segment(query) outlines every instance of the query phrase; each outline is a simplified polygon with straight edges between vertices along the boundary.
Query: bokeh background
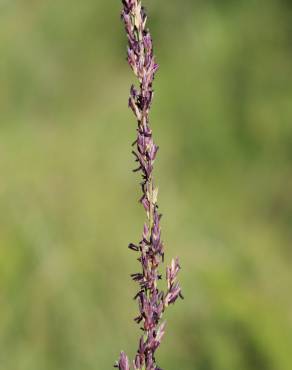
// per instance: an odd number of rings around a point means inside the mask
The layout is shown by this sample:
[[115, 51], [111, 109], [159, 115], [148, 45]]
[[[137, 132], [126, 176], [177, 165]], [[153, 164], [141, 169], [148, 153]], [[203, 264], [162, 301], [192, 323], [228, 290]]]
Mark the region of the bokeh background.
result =
[[[127, 106], [128, 91], [133, 78], [125, 60], [126, 37], [119, 16], [121, 5], [119, 1], [19, 0], [0, 0], [0, 7], [0, 293], [0, 370], [105, 370], [111, 368], [121, 349], [134, 356], [139, 330], [132, 320], [138, 310], [132, 298], [137, 288], [129, 279], [129, 273], [137, 271], [138, 265], [126, 244], [139, 240], [144, 214], [137, 201], [139, 194], [138, 177], [130, 171], [134, 165], [129, 148], [135, 137], [135, 121]], [[160, 67], [155, 83], [156, 94], [152, 112], [152, 121], [156, 140], [160, 147], [156, 170], [156, 177], [160, 192], [160, 208], [164, 215], [162, 225], [168, 263], [173, 255], [179, 255], [183, 269], [180, 276], [185, 297], [167, 313], [168, 331], [158, 355], [160, 367], [169, 370], [292, 370], [292, 250], [292, 3], [287, 0], [195, 0], [145, 1]]]

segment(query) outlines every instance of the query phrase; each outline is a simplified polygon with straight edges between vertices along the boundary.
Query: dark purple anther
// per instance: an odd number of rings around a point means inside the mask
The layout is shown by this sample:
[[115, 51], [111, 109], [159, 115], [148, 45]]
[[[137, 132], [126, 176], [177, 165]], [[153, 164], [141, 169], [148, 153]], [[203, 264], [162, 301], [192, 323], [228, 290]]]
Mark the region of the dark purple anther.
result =
[[165, 332], [165, 322], [161, 322], [163, 313], [168, 305], [175, 302], [178, 297], [182, 298], [181, 289], [177, 281], [177, 275], [180, 269], [178, 259], [173, 259], [166, 273], [167, 288], [166, 293], [158, 289], [158, 282], [162, 277], [158, 270], [164, 259], [164, 247], [161, 237], [160, 221], [161, 217], [158, 211], [157, 199], [158, 195], [158, 188], [154, 186], [153, 173], [153, 168], [157, 153], [159, 147], [153, 142], [152, 132], [149, 122], [149, 112], [153, 97], [153, 91], [152, 86], [158, 67], [153, 54], [153, 46], [151, 36], [146, 26], [147, 17], [144, 9], [141, 5], [141, 0], [122, 0], [123, 5], [122, 18], [125, 24], [125, 28], [128, 40], [128, 62], [139, 82], [139, 90], [132, 85], [130, 91], [129, 106], [132, 110], [137, 120], [137, 138], [133, 144], [136, 148], [133, 152], [137, 165], [134, 171], [140, 171], [142, 176], [141, 186], [142, 190], [141, 202], [147, 214], [147, 221], [144, 225], [141, 241], [137, 244], [129, 243], [129, 249], [140, 253], [138, 260], [141, 266], [140, 272], [131, 275], [132, 279], [139, 284], [139, 290], [134, 298], [138, 301], [139, 313], [135, 320], [141, 327], [143, 331], [135, 358], [131, 368], [126, 353], [121, 352], [120, 357], [114, 366], [121, 370], [162, 370], [156, 364], [155, 353], [161, 342]]

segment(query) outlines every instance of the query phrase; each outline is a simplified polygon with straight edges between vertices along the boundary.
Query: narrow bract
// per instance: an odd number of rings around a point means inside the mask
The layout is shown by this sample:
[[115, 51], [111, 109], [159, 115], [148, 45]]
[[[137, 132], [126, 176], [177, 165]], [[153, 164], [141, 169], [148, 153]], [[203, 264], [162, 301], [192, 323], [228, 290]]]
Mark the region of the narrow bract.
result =
[[137, 138], [133, 144], [133, 154], [137, 163], [134, 172], [141, 172], [142, 176], [141, 186], [142, 190], [141, 202], [147, 214], [147, 221], [144, 225], [141, 241], [137, 244], [130, 243], [129, 248], [139, 254], [138, 260], [141, 265], [141, 272], [131, 274], [132, 279], [139, 283], [139, 290], [135, 297], [139, 306], [139, 313], [135, 320], [141, 327], [143, 333], [140, 339], [137, 353], [131, 367], [127, 356], [122, 352], [115, 366], [121, 370], [162, 370], [156, 365], [155, 352], [161, 343], [165, 330], [165, 322], [161, 322], [164, 310], [180, 296], [182, 299], [181, 290], [176, 278], [180, 268], [178, 259], [173, 259], [166, 272], [167, 288], [166, 293], [158, 288], [158, 280], [163, 279], [158, 269], [164, 258], [164, 247], [161, 237], [160, 221], [161, 215], [158, 211], [157, 199], [158, 195], [158, 188], [154, 186], [153, 173], [153, 168], [157, 153], [159, 147], [153, 142], [152, 131], [149, 122], [149, 113], [153, 97], [153, 91], [152, 86], [155, 75], [158, 69], [158, 65], [155, 61], [151, 36], [146, 26], [147, 17], [140, 0], [123, 0], [122, 18], [124, 22], [128, 40], [128, 49], [127, 56], [128, 62], [139, 82], [139, 89], [131, 85], [129, 104], [137, 120]]

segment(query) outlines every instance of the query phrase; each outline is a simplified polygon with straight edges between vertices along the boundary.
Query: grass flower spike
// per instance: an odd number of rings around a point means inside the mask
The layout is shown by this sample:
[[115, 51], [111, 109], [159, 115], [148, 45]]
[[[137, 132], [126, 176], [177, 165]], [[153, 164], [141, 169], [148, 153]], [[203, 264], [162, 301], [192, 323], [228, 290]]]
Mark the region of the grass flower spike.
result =
[[131, 363], [125, 353], [121, 352], [120, 357], [114, 366], [121, 370], [162, 370], [156, 365], [155, 353], [161, 342], [165, 332], [165, 324], [162, 320], [163, 313], [168, 306], [176, 301], [178, 297], [182, 298], [181, 291], [177, 278], [180, 267], [178, 259], [173, 259], [166, 271], [167, 288], [165, 292], [159, 289], [157, 282], [163, 278], [158, 269], [164, 260], [164, 247], [161, 237], [160, 221], [161, 217], [159, 213], [157, 204], [158, 190], [154, 183], [153, 174], [153, 167], [159, 147], [153, 142], [152, 130], [149, 123], [149, 114], [153, 96], [153, 90], [152, 86], [158, 67], [153, 54], [153, 47], [151, 35], [146, 27], [147, 16], [140, 0], [123, 0], [122, 18], [124, 22], [128, 40], [127, 60], [139, 82], [139, 88], [132, 86], [130, 90], [129, 106], [132, 110], [137, 120], [137, 138], [133, 145], [133, 154], [138, 165], [133, 171], [141, 172], [142, 178], [141, 186], [142, 192], [140, 201], [146, 211], [147, 219], [144, 225], [141, 241], [137, 244], [130, 243], [129, 248], [139, 254], [138, 259], [141, 266], [141, 271], [130, 276], [139, 284], [139, 290], [135, 297], [138, 302], [139, 313], [135, 320], [140, 326], [143, 332], [139, 341], [138, 349], [135, 358]]

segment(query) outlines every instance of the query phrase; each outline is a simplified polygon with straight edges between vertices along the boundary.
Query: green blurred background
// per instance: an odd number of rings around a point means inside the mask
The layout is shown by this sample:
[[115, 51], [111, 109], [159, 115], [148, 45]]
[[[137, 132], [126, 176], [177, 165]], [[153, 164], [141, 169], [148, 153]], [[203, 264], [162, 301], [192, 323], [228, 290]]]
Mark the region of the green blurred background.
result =
[[[126, 37], [119, 16], [121, 5], [119, 1], [19, 0], [0, 0], [0, 7], [0, 258], [0, 370], [110, 370], [121, 349], [134, 356], [139, 330], [133, 321], [137, 308], [132, 298], [137, 288], [129, 279], [129, 273], [137, 271], [138, 265], [134, 255], [127, 250], [127, 243], [139, 241], [144, 214], [137, 202], [139, 195], [138, 177], [130, 172], [134, 164], [129, 148], [135, 137], [135, 121], [127, 106], [128, 91], [133, 78], [125, 60]], [[156, 141], [161, 146], [155, 172], [160, 191], [160, 208], [164, 215], [162, 224], [167, 263], [173, 255], [179, 255], [183, 269], [180, 276], [185, 298], [170, 309], [167, 315], [168, 331], [158, 355], [160, 367], [167, 370], [292, 370], [292, 250], [292, 3], [287, 0], [189, 0], [155, 1], [147, 0], [146, 4], [160, 68], [155, 84], [156, 94], [152, 112], [152, 120]]]

